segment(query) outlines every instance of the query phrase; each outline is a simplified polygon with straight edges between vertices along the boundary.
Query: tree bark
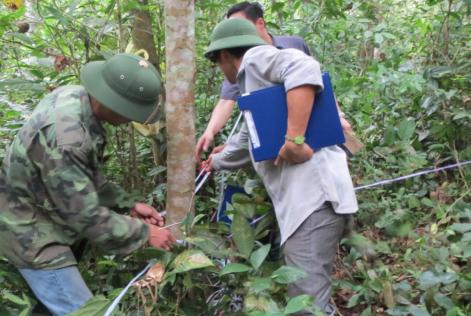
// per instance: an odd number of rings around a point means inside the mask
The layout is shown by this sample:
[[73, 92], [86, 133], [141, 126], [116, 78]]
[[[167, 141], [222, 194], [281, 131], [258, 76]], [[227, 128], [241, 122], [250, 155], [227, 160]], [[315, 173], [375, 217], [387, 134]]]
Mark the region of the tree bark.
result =
[[[166, 102], [165, 107], [166, 111], [167, 141], [167, 206], [168, 216], [167, 225], [183, 220], [191, 208], [190, 204], [194, 187], [195, 165], [193, 158], [193, 152], [195, 144], [194, 82], [195, 78], [195, 23], [194, 19], [195, 13], [194, 0], [165, 0], [166, 32]], [[175, 232], [177, 236], [182, 235], [177, 224]]]
[[[152, 29], [152, 24], [150, 14], [147, 9], [140, 9], [134, 11], [134, 20], [132, 34], [132, 39], [134, 46], [138, 49], [142, 49], [146, 50], [149, 56], [148, 61], [151, 63], [160, 71], [159, 65], [160, 61], [158, 58], [156, 50], [156, 46]], [[142, 5], [147, 5], [149, 1], [145, 0], [139, 0], [138, 2]]]
[[[160, 59], [157, 53], [156, 44], [152, 27], [152, 23], [151, 16], [147, 8], [145, 9], [141, 9], [133, 11], [134, 19], [132, 34], [132, 39], [134, 47], [138, 50], [143, 49], [148, 53], [148, 61], [153, 64], [161, 74], [160, 63]], [[161, 156], [160, 148], [162, 144], [157, 139], [153, 134], [149, 138], [152, 143], [151, 147], [153, 153], [154, 163], [157, 165], [163, 164], [164, 160]], [[149, 2], [146, 0], [139, 0], [139, 4], [146, 6]], [[149, 126], [149, 130], [152, 130], [158, 133], [161, 132], [156, 128]]]

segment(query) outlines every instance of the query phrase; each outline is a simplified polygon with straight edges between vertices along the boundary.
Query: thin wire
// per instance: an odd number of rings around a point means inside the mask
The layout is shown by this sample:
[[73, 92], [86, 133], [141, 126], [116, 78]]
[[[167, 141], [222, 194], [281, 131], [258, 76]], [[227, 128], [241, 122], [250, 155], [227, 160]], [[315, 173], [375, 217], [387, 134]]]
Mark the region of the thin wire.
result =
[[135, 282], [155, 264], [155, 260], [151, 260], [144, 269], [139, 272], [126, 286], [120, 293], [113, 301], [111, 305], [109, 306], [104, 314], [104, 316], [110, 316], [121, 300], [127, 292], [134, 282]]
[[359, 186], [354, 188], [355, 191], [357, 191], [369, 188], [380, 186], [387, 184], [393, 183], [420, 176], [432, 173], [435, 173], [444, 170], [451, 169], [464, 166], [471, 164], [471, 160], [461, 162], [437, 168], [429, 169], [424, 170], [407, 175], [395, 178], [378, 181], [370, 184]]

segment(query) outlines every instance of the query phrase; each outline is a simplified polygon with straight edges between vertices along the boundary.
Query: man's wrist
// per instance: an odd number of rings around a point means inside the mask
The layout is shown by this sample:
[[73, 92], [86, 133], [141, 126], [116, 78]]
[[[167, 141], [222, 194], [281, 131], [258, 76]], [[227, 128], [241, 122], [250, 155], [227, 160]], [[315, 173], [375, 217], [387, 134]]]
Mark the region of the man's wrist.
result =
[[297, 145], [303, 145], [305, 142], [305, 136], [301, 135], [293, 136], [285, 135], [285, 140], [293, 143]]

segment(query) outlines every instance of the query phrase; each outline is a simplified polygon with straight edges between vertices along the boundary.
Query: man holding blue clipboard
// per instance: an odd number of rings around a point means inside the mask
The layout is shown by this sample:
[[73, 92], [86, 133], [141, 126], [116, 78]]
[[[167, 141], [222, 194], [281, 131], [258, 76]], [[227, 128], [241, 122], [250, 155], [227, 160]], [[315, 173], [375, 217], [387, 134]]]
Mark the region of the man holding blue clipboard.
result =
[[324, 147], [315, 151], [305, 143], [305, 137], [316, 94], [324, 89], [319, 63], [312, 58], [295, 49], [280, 50], [265, 43], [258, 35], [254, 26], [250, 22], [240, 19], [228, 19], [218, 24], [212, 34], [211, 42], [205, 54], [206, 57], [217, 64], [230, 82], [237, 83], [243, 94], [280, 84], [284, 85], [287, 102], [287, 116], [285, 140], [275, 160], [255, 162], [251, 156], [247, 120], [238, 134], [231, 138], [222, 152], [211, 156], [206, 165], [206, 169], [236, 169], [251, 163], [263, 181], [273, 203], [281, 235], [285, 263], [307, 271], [307, 277], [289, 286], [289, 296], [308, 294], [315, 297], [317, 305], [329, 315], [334, 315], [335, 311], [329, 303], [331, 286], [330, 279], [338, 243], [342, 235], [349, 214], [355, 213], [358, 208], [352, 182], [350, 176], [345, 152], [337, 146]]

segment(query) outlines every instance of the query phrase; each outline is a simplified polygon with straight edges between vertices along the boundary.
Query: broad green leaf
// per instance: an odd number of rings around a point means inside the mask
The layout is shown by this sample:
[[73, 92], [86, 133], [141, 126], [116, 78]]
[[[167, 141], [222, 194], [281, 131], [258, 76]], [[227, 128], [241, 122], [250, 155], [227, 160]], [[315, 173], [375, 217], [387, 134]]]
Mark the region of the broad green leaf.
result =
[[301, 295], [294, 297], [289, 300], [284, 312], [286, 313], [284, 314], [291, 314], [296, 313], [309, 308], [313, 305], [314, 300], [313, 300], [312, 296], [306, 295]]
[[201, 231], [198, 231], [193, 233], [194, 236], [189, 237], [184, 240], [189, 243], [201, 249], [205, 253], [213, 257], [221, 258], [233, 255], [236, 253], [230, 250], [226, 248], [226, 243], [224, 239], [220, 236], [207, 232], [205, 233]]
[[248, 282], [249, 293], [258, 294], [273, 287], [274, 284], [271, 278], [264, 278], [256, 277], [252, 279]]
[[383, 33], [375, 33], [374, 36], [374, 40], [376, 44], [382, 44], [383, 40], [384, 42], [384, 38], [382, 34]]
[[183, 252], [176, 257], [173, 263], [173, 268], [172, 273], [180, 273], [207, 267], [214, 266], [213, 262], [200, 250], [195, 249], [191, 249]]
[[384, 145], [388, 146], [393, 144], [395, 140], [396, 131], [395, 131], [394, 127], [389, 126], [389, 127], [386, 128], [383, 139]]
[[95, 296], [90, 300], [83, 306], [78, 310], [67, 315], [70, 316], [100, 316], [104, 315], [105, 312], [108, 307], [111, 303], [112, 302], [111, 300], [106, 298], [102, 295], [97, 295], [99, 296]]
[[358, 305], [359, 300], [361, 296], [360, 294], [356, 294], [352, 296], [351, 296], [348, 302], [347, 307], [347, 308], [351, 308], [357, 305]]
[[278, 306], [274, 300], [270, 297], [259, 295], [261, 296], [255, 295], [249, 295], [245, 298], [244, 303], [245, 311], [249, 312], [252, 311], [262, 311], [268, 313], [279, 313], [280, 311], [279, 307]]
[[446, 310], [449, 310], [453, 308], [454, 307], [454, 303], [453, 302], [450, 298], [443, 294], [439, 292], [438, 292], [434, 294], [434, 298], [433, 296], [435, 302]]
[[404, 120], [400, 122], [398, 129], [398, 136], [399, 136], [401, 140], [406, 141], [411, 139], [415, 131], [416, 126], [414, 121], [410, 120]]
[[229, 263], [231, 264], [227, 264], [222, 270], [221, 269], [220, 276], [232, 273], [236, 273], [245, 272], [252, 270], [252, 268], [246, 265], [239, 263]]
[[239, 213], [235, 213], [231, 228], [233, 236], [233, 239], [239, 251], [245, 258], [249, 258], [250, 255], [254, 246], [254, 232], [252, 228], [249, 224], [245, 216]]
[[452, 309], [448, 310], [446, 316], [466, 316], [466, 315], [462, 309], [457, 306], [454, 306]]
[[455, 282], [458, 276], [454, 273], [448, 272], [440, 274], [437, 274], [431, 271], [426, 271], [420, 276], [418, 281], [419, 281], [420, 288], [424, 290], [428, 289], [441, 283], [446, 285]]
[[252, 199], [247, 195], [242, 193], [234, 193], [232, 197], [232, 204], [237, 203], [243, 204], [246, 203], [253, 203]]
[[456, 223], [452, 225], [449, 228], [457, 232], [462, 233], [468, 232], [471, 231], [471, 223]]
[[232, 205], [236, 213], [240, 213], [244, 215], [246, 219], [247, 218], [252, 218], [255, 216], [256, 212], [256, 206], [253, 201], [249, 203], [233, 203]]
[[370, 305], [368, 308], [364, 309], [360, 316], [373, 316]]
[[287, 266], [283, 266], [278, 269], [272, 273], [271, 278], [276, 282], [282, 284], [287, 284], [295, 282], [306, 277], [307, 276], [306, 272], [298, 268]]
[[414, 306], [410, 306], [408, 310], [412, 316], [430, 316], [429, 312], [423, 307]]
[[261, 247], [252, 253], [250, 257], [250, 261], [253, 267], [257, 270], [263, 263], [267, 256], [269, 252], [271, 247], [270, 244], [268, 244]]

